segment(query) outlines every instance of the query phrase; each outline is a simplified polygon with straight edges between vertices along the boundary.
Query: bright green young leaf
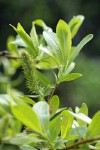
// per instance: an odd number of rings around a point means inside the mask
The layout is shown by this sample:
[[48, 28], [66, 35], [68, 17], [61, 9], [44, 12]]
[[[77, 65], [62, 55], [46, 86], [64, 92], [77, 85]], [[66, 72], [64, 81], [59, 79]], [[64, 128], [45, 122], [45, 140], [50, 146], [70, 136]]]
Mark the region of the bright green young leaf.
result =
[[58, 78], [64, 78], [74, 69], [75, 65], [75, 63], [73, 62], [67, 67], [69, 68], [65, 67], [66, 68], [62, 71], [61, 69], [58, 74]]
[[10, 54], [15, 55], [15, 56], [18, 55], [17, 45], [12, 44], [13, 40], [14, 42], [15, 40], [14, 36], [9, 36], [7, 40], [7, 49], [9, 50]]
[[24, 41], [28, 48], [27, 51], [34, 56], [33, 57], [37, 56], [36, 55], [36, 52], [31, 39], [29, 35], [27, 34], [19, 22], [16, 29], [15, 27], [11, 25], [13, 28], [18, 34], [22, 39]]
[[68, 59], [71, 47], [71, 42], [72, 44], [71, 38], [71, 34], [70, 29], [67, 23], [62, 20], [60, 20], [57, 25], [56, 30], [56, 32], [58, 43], [60, 47], [61, 52], [63, 60], [64, 60], [64, 64], [65, 64], [67, 60], [65, 59]]
[[[87, 117], [88, 115], [88, 108], [86, 104], [84, 102], [81, 107], [78, 112], [78, 113], [82, 113], [86, 115]], [[85, 122], [78, 119], [77, 120], [78, 124], [81, 126], [87, 125], [87, 123], [85, 123]]]
[[95, 136], [100, 136], [100, 111], [96, 113], [93, 118], [92, 121], [89, 126], [87, 132], [86, 137], [88, 138], [97, 137]]
[[50, 117], [53, 117], [58, 109], [59, 107], [59, 100], [58, 96], [54, 95], [50, 101], [50, 106], [51, 112]]
[[26, 96], [20, 98], [24, 99], [23, 100], [29, 104], [34, 105], [35, 103], [35, 101], [30, 98]]
[[40, 102], [39, 102], [35, 104], [34, 103], [33, 109], [37, 115], [41, 123], [43, 132], [46, 133], [49, 127], [49, 122], [50, 114], [49, 110], [50, 110], [48, 103], [44, 102], [46, 101], [42, 101]]
[[47, 54], [52, 57], [55, 62], [57, 66], [59, 66], [59, 62], [56, 58], [56, 54], [52, 51], [51, 53], [50, 49], [45, 47], [39, 46], [40, 49]]
[[72, 125], [74, 118], [67, 110], [64, 110], [62, 113], [62, 117], [61, 130], [61, 137], [63, 138], [67, 138], [69, 135], [72, 128]]
[[19, 120], [25, 125], [32, 130], [41, 134], [42, 134], [42, 131], [40, 122], [38, 117], [34, 110], [31, 110], [33, 109], [20, 98], [16, 98], [16, 99], [14, 98], [15, 103], [12, 103], [11, 106], [12, 112], [17, 119]]
[[79, 53], [80, 51], [86, 43], [87, 43], [94, 37], [92, 36], [94, 35], [90, 34], [88, 35], [84, 38], [83, 39], [76, 47], [72, 53], [71, 52], [70, 58], [70, 62], [72, 62], [76, 57]]
[[67, 76], [60, 77], [57, 82], [58, 84], [62, 82], [75, 80], [76, 79], [82, 76], [82, 74], [76, 73], [70, 73], [72, 74], [68, 74]]
[[76, 16], [74, 16], [70, 21], [68, 25], [69, 25], [71, 32], [71, 37], [73, 38], [75, 36], [79, 29], [84, 20], [84, 16], [80, 15]]
[[100, 149], [100, 141], [96, 144], [96, 148], [99, 149]]
[[34, 23], [33, 22], [32, 27], [30, 34], [32, 42], [37, 53], [38, 53], [39, 49], [38, 47], [39, 47], [38, 35], [37, 35]]
[[43, 20], [39, 19], [36, 20], [32, 22], [39, 26], [43, 28], [43, 30], [47, 31], [52, 32], [52, 29], [45, 24]]
[[53, 68], [53, 69], [58, 67], [57, 64], [53, 58], [49, 55], [48, 56], [45, 52], [45, 56], [43, 56], [39, 61], [37, 65], [36, 63], [36, 67], [39, 69], [45, 69], [45, 70]]
[[51, 141], [55, 141], [57, 138], [60, 132], [61, 128], [61, 116], [58, 116], [56, 117], [52, 120], [50, 121], [49, 126], [48, 137], [50, 140]]

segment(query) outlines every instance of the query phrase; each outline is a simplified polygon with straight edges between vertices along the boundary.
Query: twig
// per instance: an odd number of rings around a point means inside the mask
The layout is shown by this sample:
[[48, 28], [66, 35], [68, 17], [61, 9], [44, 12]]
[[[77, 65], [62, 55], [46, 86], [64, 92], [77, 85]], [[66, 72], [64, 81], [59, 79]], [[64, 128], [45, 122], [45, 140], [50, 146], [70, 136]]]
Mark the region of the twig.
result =
[[100, 137], [96, 137], [98, 138], [91, 138], [79, 141], [79, 142], [74, 143], [74, 144], [63, 149], [61, 150], [68, 150], [76, 148], [81, 145], [87, 143], [94, 142], [92, 141], [100, 140]]
[[58, 86], [58, 85], [57, 83], [51, 92], [50, 95], [48, 99], [48, 104], [50, 102], [51, 98], [52, 98], [55, 91]]
[[4, 52], [0, 52], [0, 55], [1, 57], [5, 57], [9, 59], [15, 59], [16, 60], [21, 58], [17, 56], [12, 56]]

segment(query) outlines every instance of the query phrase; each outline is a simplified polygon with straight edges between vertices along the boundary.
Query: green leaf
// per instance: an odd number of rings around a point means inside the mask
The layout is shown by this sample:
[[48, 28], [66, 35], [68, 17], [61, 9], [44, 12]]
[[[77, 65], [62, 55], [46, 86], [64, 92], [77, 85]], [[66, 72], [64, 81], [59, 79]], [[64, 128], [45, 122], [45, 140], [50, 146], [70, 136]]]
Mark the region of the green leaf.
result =
[[[1, 107], [3, 107], [3, 108], [0, 108], [0, 109], [2, 109], [3, 112], [5, 110], [6, 112], [10, 113], [9, 96], [7, 94], [0, 94], [0, 105], [1, 105]], [[3, 110], [3, 109], [5, 109]]]
[[79, 114], [75, 113], [74, 113], [71, 111], [68, 112], [71, 113], [74, 117], [83, 121], [87, 123], [88, 124], [92, 123], [91, 122], [91, 119], [89, 117], [82, 113], [77, 113]]
[[57, 82], [58, 84], [62, 82], [75, 80], [76, 79], [82, 76], [82, 74], [76, 73], [72, 73], [65, 76], [61, 77], [57, 80]]
[[35, 104], [34, 103], [33, 109], [39, 118], [39, 120], [40, 120], [43, 132], [46, 133], [49, 127], [49, 119], [50, 115], [48, 102], [47, 104], [45, 101], [40, 101], [42, 102], [39, 102]]
[[15, 30], [25, 43], [27, 46], [28, 47], [27, 50], [31, 55], [32, 53], [34, 58], [36, 56], [36, 52], [30, 37], [25, 31], [19, 22], [16, 29], [14, 26], [10, 25], [11, 26], [12, 26], [14, 30]]
[[[16, 39], [10, 43], [12, 44], [24, 47], [28, 47], [27, 46], [24, 41], [23, 41], [19, 35], [17, 35]], [[18, 50], [17, 49], [17, 51], [18, 51]]]
[[[78, 113], [82, 113], [86, 115], [87, 117], [88, 115], [88, 109], [86, 104], [84, 102], [81, 107], [78, 111]], [[84, 126], [85, 125], [86, 127], [87, 123], [85, 123], [85, 122], [78, 119], [77, 120], [77, 121], [80, 126]]]
[[33, 109], [20, 98], [14, 98], [14, 103], [11, 104], [11, 108], [12, 112], [17, 119], [21, 121], [21, 122], [32, 130], [41, 134], [42, 134], [42, 131], [40, 122], [38, 117], [34, 110], [31, 110]]
[[35, 101], [30, 98], [26, 96], [20, 98], [24, 99], [23, 100], [29, 104], [34, 105], [35, 103]]
[[76, 16], [74, 16], [70, 21], [68, 25], [69, 25], [71, 32], [71, 37], [73, 38], [75, 36], [79, 29], [84, 20], [84, 16], [80, 15]]
[[64, 70], [62, 70], [60, 69], [58, 74], [58, 78], [64, 78], [74, 69], [75, 65], [75, 63], [73, 61], [68, 67], [68, 69], [66, 66]]
[[70, 57], [70, 62], [72, 62], [76, 57], [79, 53], [80, 51], [86, 43], [87, 43], [94, 37], [92, 36], [94, 35], [90, 34], [88, 35], [84, 38], [83, 39], [76, 47], [72, 53]]
[[7, 49], [9, 50], [10, 54], [14, 55], [18, 55], [18, 53], [17, 46], [12, 44], [13, 40], [14, 42], [15, 40], [14, 36], [9, 36], [7, 40]]
[[51, 141], [55, 141], [57, 138], [60, 132], [61, 128], [61, 116], [59, 116], [55, 117], [52, 121], [51, 119], [49, 126], [48, 137], [50, 140]]
[[52, 32], [52, 29], [45, 24], [43, 20], [39, 19], [36, 20], [32, 22], [39, 26], [43, 28], [43, 30], [47, 31]]
[[21, 149], [17, 147], [17, 146], [9, 144], [0, 144], [0, 150], [19, 150]]
[[50, 106], [51, 112], [50, 117], [53, 117], [58, 109], [59, 107], [59, 101], [60, 103], [58, 96], [54, 95], [50, 101]]
[[53, 58], [49, 55], [48, 55], [45, 53], [43, 57], [39, 59], [38, 65], [37, 63], [36, 66], [38, 69], [45, 69], [45, 70], [53, 68], [53, 69], [56, 68], [57, 68], [57, 64]]
[[74, 118], [67, 110], [64, 110], [62, 113], [62, 117], [61, 130], [61, 138], [67, 138], [69, 136], [72, 126], [72, 125]]
[[28, 144], [33, 142], [33, 139], [31, 138], [29, 138], [29, 136], [25, 134], [17, 134], [19, 135], [14, 136], [16, 137], [10, 138], [9, 142], [14, 145], [19, 145]]
[[61, 54], [59, 48], [56, 37], [56, 34], [53, 32], [48, 32], [44, 31], [43, 34], [44, 38], [47, 43], [48, 47], [49, 46], [51, 53], [55, 55], [56, 59], [60, 62], [62, 62]]
[[60, 20], [57, 25], [56, 30], [56, 32], [58, 43], [60, 47], [61, 52], [63, 60], [64, 60], [64, 62], [65, 64], [67, 60], [65, 59], [68, 59], [71, 47], [71, 41], [72, 43], [71, 38], [71, 34], [70, 29], [67, 23], [62, 20]]
[[36, 73], [39, 80], [39, 82], [40, 80], [42, 84], [46, 87], [49, 85], [50, 85], [50, 83], [49, 79], [45, 76], [39, 71], [37, 69]]
[[56, 54], [52, 51], [51, 53], [50, 49], [45, 47], [39, 46], [40, 49], [47, 54], [52, 57], [55, 62], [57, 66], [59, 66], [59, 62], [56, 58]]
[[30, 34], [32, 42], [37, 53], [39, 52], [39, 47], [38, 49], [39, 46], [38, 35], [37, 35], [34, 23], [32, 23], [32, 28]]
[[72, 128], [70, 135], [71, 136], [75, 136], [76, 135], [77, 136], [78, 134], [78, 137], [82, 138], [86, 135], [87, 129], [88, 128], [84, 126], [80, 126], [78, 127]]
[[87, 131], [86, 137], [88, 138], [92, 138], [98, 136], [100, 136], [100, 111], [98, 111], [94, 116], [91, 123], [90, 124]]
[[100, 149], [100, 140], [96, 145], [97, 150]]

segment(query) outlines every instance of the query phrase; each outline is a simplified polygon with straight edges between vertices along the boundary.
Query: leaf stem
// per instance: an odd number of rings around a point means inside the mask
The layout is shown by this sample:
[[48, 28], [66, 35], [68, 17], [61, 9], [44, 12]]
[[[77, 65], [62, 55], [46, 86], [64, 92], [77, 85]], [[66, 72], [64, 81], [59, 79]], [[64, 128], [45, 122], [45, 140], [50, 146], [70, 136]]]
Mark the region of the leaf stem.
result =
[[83, 140], [80, 141], [75, 143], [74, 144], [63, 149], [60, 150], [68, 150], [76, 148], [81, 145], [87, 143], [93, 142], [97, 140], [100, 140], [100, 137], [95, 137], [97, 138], [90, 138]]

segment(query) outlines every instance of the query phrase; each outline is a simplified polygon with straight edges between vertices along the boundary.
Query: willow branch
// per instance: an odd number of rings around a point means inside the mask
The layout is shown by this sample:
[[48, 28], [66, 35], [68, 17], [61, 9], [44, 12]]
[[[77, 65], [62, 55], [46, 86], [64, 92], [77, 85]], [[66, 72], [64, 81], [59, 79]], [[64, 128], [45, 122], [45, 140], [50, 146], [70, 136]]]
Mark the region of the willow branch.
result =
[[74, 143], [74, 144], [63, 149], [61, 150], [68, 150], [76, 148], [83, 144], [89, 143], [92, 142], [99, 140], [100, 140], [100, 137], [96, 137], [98, 138], [91, 138], [79, 141], [79, 142]]
[[12, 56], [3, 52], [0, 52], [0, 57], [5, 57], [9, 59], [13, 59], [17, 60], [21, 58], [17, 56]]
[[57, 83], [51, 92], [50, 95], [48, 99], [48, 103], [49, 103], [54, 94], [55, 91], [58, 86], [58, 85]]

